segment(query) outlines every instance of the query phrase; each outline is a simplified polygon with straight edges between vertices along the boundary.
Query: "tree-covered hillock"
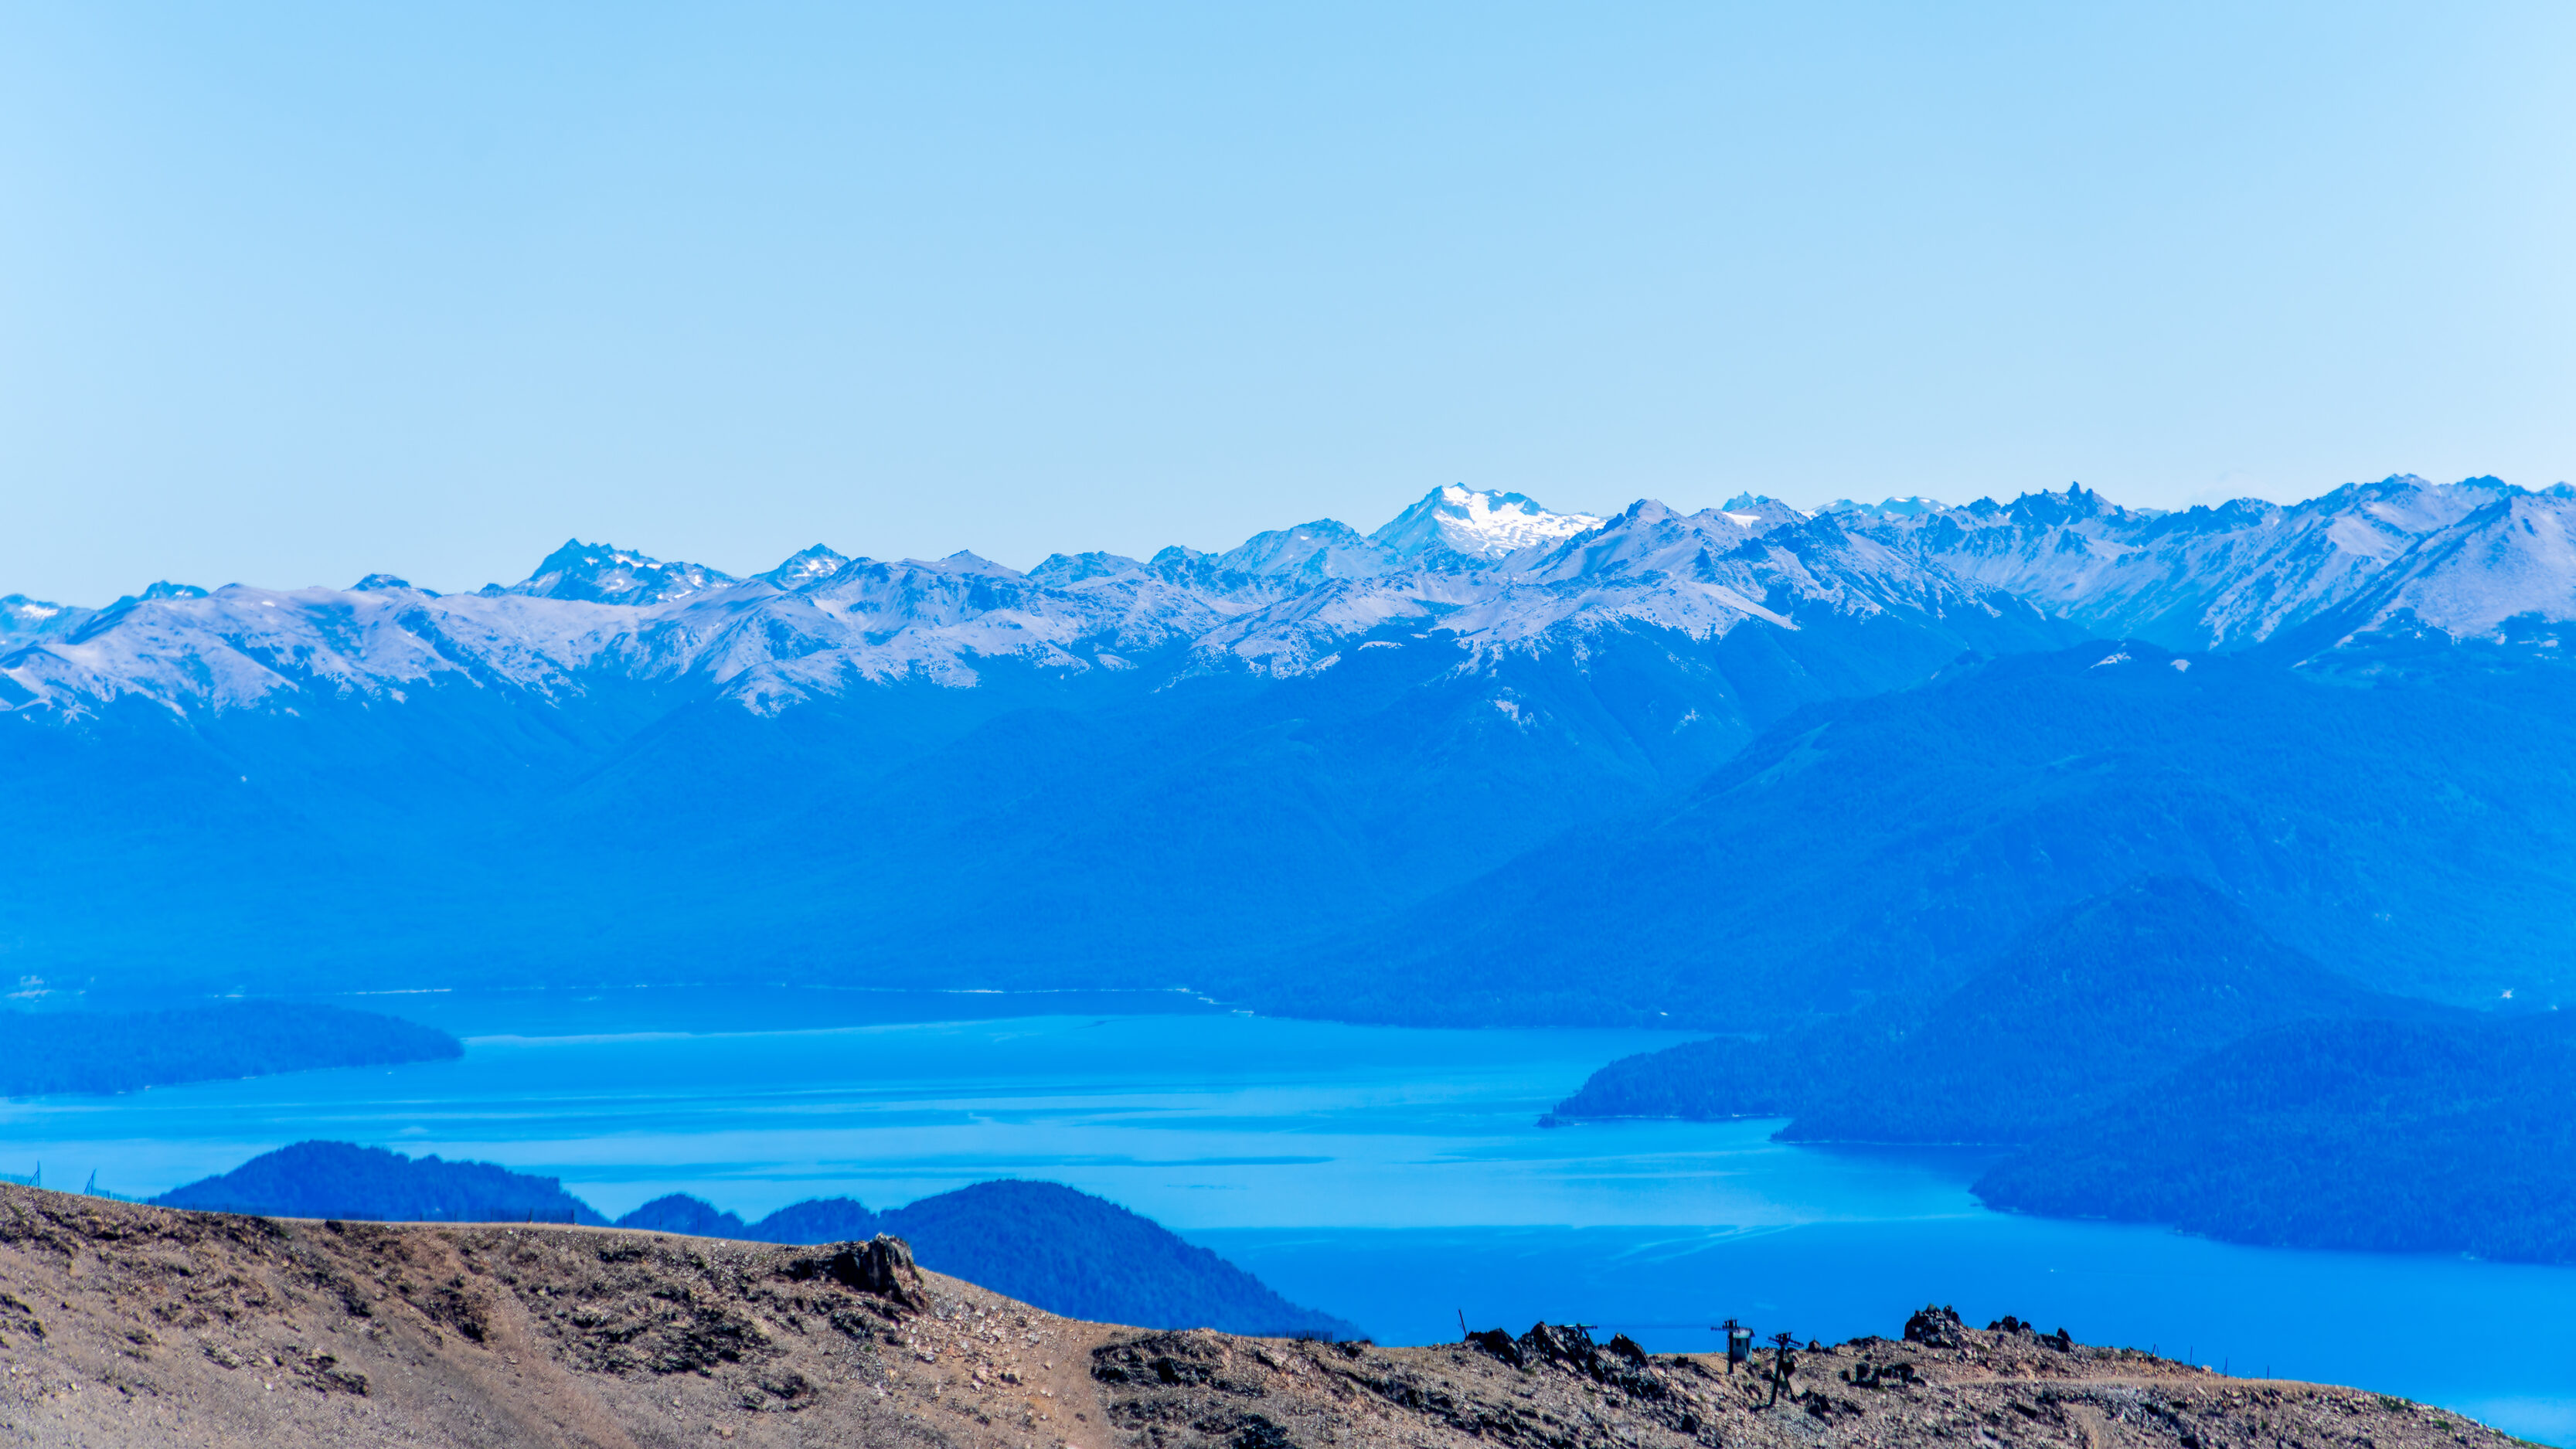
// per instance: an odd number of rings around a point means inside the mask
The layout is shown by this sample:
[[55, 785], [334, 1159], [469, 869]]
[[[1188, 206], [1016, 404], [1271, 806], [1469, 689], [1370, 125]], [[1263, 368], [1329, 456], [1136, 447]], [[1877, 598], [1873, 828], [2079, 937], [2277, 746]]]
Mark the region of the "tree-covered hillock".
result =
[[1254, 1276], [1206, 1249], [1188, 1243], [1150, 1218], [1057, 1183], [996, 1180], [929, 1197], [883, 1214], [886, 1230], [908, 1239], [921, 1263], [1070, 1317], [1156, 1328], [1211, 1327], [1230, 1332], [1272, 1336], [1357, 1337], [1357, 1330], [1345, 1320], [1288, 1302]]
[[452, 1162], [337, 1142], [310, 1141], [262, 1154], [237, 1168], [150, 1199], [162, 1206], [269, 1216], [429, 1222], [530, 1221], [576, 1223], [785, 1244], [847, 1242], [890, 1232], [907, 1240], [921, 1264], [1065, 1316], [1162, 1329], [1205, 1327], [1246, 1334], [1346, 1338], [1359, 1336], [1350, 1322], [1290, 1302], [1242, 1269], [1134, 1211], [1058, 1183], [991, 1181], [928, 1197], [880, 1214], [847, 1197], [801, 1200], [751, 1223], [690, 1194], [664, 1194], [611, 1222], [563, 1189], [559, 1180], [478, 1162]]
[[1346, 1321], [1288, 1301], [1250, 1274], [1138, 1213], [1058, 1183], [1007, 1180], [972, 1185], [877, 1214], [847, 1198], [803, 1200], [750, 1224], [697, 1198], [674, 1194], [652, 1201], [618, 1219], [617, 1225], [745, 1240], [803, 1244], [852, 1240], [885, 1231], [908, 1240], [919, 1263], [1065, 1316], [1154, 1328], [1208, 1327], [1255, 1335], [1353, 1337], [1358, 1331]]
[[150, 1200], [160, 1206], [271, 1216], [384, 1221], [547, 1221], [606, 1225], [606, 1218], [562, 1189], [559, 1179], [515, 1172], [490, 1163], [444, 1161], [433, 1154], [416, 1159], [384, 1149], [327, 1141], [306, 1141], [260, 1155], [227, 1173], [188, 1184]]

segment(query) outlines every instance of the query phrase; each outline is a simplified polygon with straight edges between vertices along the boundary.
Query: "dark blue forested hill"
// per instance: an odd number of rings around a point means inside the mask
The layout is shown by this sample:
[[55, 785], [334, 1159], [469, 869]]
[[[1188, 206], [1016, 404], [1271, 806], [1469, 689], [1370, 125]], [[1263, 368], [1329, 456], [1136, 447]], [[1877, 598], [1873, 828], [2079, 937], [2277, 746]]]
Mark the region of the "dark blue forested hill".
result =
[[1764, 1031], [1890, 996], [1929, 1002], [1955, 988], [2030, 925], [2149, 873], [2205, 880], [2278, 938], [2369, 989], [2466, 1003], [2576, 992], [2576, 668], [2521, 664], [2463, 646], [2381, 670], [2240, 655], [2176, 656], [2148, 645], [2103, 643], [2066, 651], [1963, 661], [1923, 687], [1805, 709], [1762, 736], [1678, 801], [1577, 830], [1421, 904], [1220, 980], [1225, 992], [1273, 1011], [1389, 1021], [1617, 1021]]
[[739, 1216], [691, 1195], [674, 1193], [652, 1200], [616, 1219], [616, 1226], [692, 1235], [789, 1244], [815, 1244], [865, 1239], [887, 1230], [884, 1218], [852, 1198], [806, 1199], [780, 1209], [754, 1223], [745, 1223]]
[[921, 1264], [1065, 1316], [1154, 1328], [1210, 1327], [1254, 1335], [1350, 1338], [1359, 1331], [1345, 1320], [1288, 1302], [1250, 1274], [1141, 1215], [1099, 1198], [1056, 1183], [1005, 1180], [972, 1185], [875, 1215], [848, 1198], [800, 1201], [750, 1225], [694, 1197], [676, 1194], [657, 1199], [618, 1219], [617, 1226], [768, 1242], [813, 1243], [863, 1238], [881, 1230], [907, 1239]]
[[[1289, 1302], [1250, 1274], [1138, 1213], [1057, 1183], [1000, 1180], [939, 1194], [879, 1215], [847, 1197], [793, 1203], [751, 1225], [691, 1195], [667, 1194], [623, 1215], [613, 1226], [742, 1240], [805, 1244], [862, 1240], [884, 1231], [906, 1238], [921, 1264], [1065, 1316], [1154, 1328], [1211, 1327], [1250, 1335], [1358, 1337], [1348, 1321]], [[162, 1206], [260, 1215], [387, 1221], [539, 1221], [611, 1225], [552, 1178], [514, 1172], [492, 1164], [409, 1157], [379, 1148], [315, 1140], [264, 1153], [228, 1173], [181, 1187], [152, 1200]]]
[[1622, 1060], [1603, 1069], [1556, 1109], [1556, 1116], [1793, 1117], [1782, 1136], [1794, 1140], [1929, 1143], [2028, 1142], [2211, 1050], [2283, 1023], [2322, 1018], [2430, 1019], [2468, 1016], [2430, 1003], [2367, 992], [2271, 937], [2242, 910], [2206, 885], [2180, 877], [2149, 877], [2079, 904], [2025, 933], [1997, 961], [1936, 1002], [1887, 998], [1848, 1018], [1811, 1023], [1761, 1039], [1719, 1038]]
[[151, 1200], [161, 1206], [259, 1215], [387, 1221], [478, 1222], [528, 1220], [606, 1225], [606, 1219], [561, 1188], [559, 1179], [514, 1172], [489, 1163], [446, 1162], [433, 1155], [416, 1159], [390, 1151], [338, 1142], [307, 1141], [262, 1154], [230, 1172], [180, 1187]]
[[855, 1199], [837, 1197], [799, 1201], [773, 1212], [747, 1231], [746, 1235], [770, 1243], [815, 1244], [865, 1239], [882, 1230], [878, 1217]]
[[1061, 1184], [997, 1180], [929, 1197], [882, 1215], [888, 1230], [908, 1239], [922, 1264], [1068, 1316], [1154, 1328], [1210, 1327], [1254, 1335], [1352, 1338], [1359, 1332], [1346, 1321], [1288, 1302], [1252, 1275], [1206, 1249], [1188, 1243], [1150, 1219]]
[[462, 1046], [444, 1031], [381, 1015], [325, 1006], [270, 1002], [229, 1002], [153, 1011], [0, 1011], [0, 1096], [126, 1092], [137, 1088], [324, 1068], [446, 1059], [461, 1056]]
[[[769, 1241], [783, 1241], [749, 1230], [736, 1214], [719, 1210], [703, 1200], [690, 1195], [674, 1193], [647, 1202], [615, 1219], [615, 1226], [688, 1235]], [[847, 1235], [861, 1238], [873, 1236], [872, 1215], [870, 1231]]]
[[2576, 1264], [2576, 1023], [2563, 1012], [2487, 1021], [2302, 1023], [2263, 1033], [2181, 1066], [2102, 1110], [2083, 1116], [1989, 1171], [1973, 1190], [1994, 1207], [2038, 1213], [2160, 1223], [2234, 1241], [2309, 1248], [2458, 1253], [2509, 1260]]

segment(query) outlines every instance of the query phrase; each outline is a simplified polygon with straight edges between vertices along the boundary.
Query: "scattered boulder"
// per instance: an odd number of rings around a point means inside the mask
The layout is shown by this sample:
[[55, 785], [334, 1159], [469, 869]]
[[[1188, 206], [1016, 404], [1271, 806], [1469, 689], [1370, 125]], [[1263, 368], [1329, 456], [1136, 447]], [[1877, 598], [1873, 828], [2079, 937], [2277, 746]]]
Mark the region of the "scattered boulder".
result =
[[2073, 1342], [2070, 1333], [2062, 1326], [2052, 1334], [2040, 1333], [2035, 1325], [2011, 1315], [2006, 1315], [1989, 1323], [1987, 1331], [2030, 1336], [2042, 1344], [2064, 1351], [2072, 1350]]
[[1854, 1368], [1845, 1370], [1840, 1374], [1841, 1380], [1858, 1388], [1883, 1389], [1912, 1386], [1922, 1381], [1914, 1363], [1900, 1360], [1884, 1364], [1864, 1362]]
[[1517, 1368], [1526, 1368], [1528, 1361], [1513, 1338], [1505, 1329], [1495, 1328], [1467, 1334], [1466, 1342]]
[[1670, 1391], [1642, 1348], [1624, 1335], [1616, 1335], [1608, 1346], [1595, 1345], [1582, 1325], [1550, 1325], [1542, 1322], [1535, 1325], [1515, 1343], [1523, 1366], [1555, 1365], [1606, 1385], [1613, 1385], [1641, 1398], [1662, 1399]]
[[1860, 1417], [1864, 1411], [1860, 1404], [1850, 1399], [1835, 1398], [1819, 1390], [1808, 1390], [1798, 1395], [1795, 1401], [1801, 1404], [1809, 1415], [1823, 1422], [1831, 1423], [1839, 1419]]
[[831, 1255], [794, 1258], [784, 1266], [783, 1273], [794, 1282], [827, 1278], [859, 1291], [874, 1294], [908, 1306], [914, 1305], [909, 1293], [921, 1287], [921, 1274], [904, 1239], [881, 1233], [867, 1243], [847, 1245]]
[[1585, 1329], [1574, 1325], [1550, 1325], [1542, 1321], [1533, 1325], [1517, 1342], [1525, 1362], [1559, 1364], [1589, 1376], [1599, 1377], [1600, 1354]]
[[1904, 1330], [1904, 1337], [1907, 1342], [1938, 1348], [1958, 1348], [1964, 1344], [1965, 1325], [1953, 1306], [1928, 1305], [1909, 1317]]

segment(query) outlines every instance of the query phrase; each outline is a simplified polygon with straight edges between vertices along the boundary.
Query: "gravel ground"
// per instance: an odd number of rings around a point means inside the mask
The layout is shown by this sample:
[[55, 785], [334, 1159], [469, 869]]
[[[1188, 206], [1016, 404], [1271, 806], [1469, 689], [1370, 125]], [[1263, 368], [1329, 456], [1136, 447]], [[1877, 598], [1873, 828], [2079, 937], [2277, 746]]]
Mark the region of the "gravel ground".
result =
[[2230, 1378], [2129, 1350], [2087, 1347], [2010, 1322], [1979, 1330], [1927, 1309], [1899, 1337], [1796, 1350], [1777, 1390], [1771, 1349], [1730, 1373], [1721, 1357], [1652, 1355], [1556, 1327], [1416, 1349], [1154, 1332], [1063, 1319], [914, 1266], [899, 1240], [797, 1249], [574, 1226], [336, 1224], [183, 1212], [0, 1185], [0, 1445], [913, 1445], [987, 1449], [1285, 1449], [1289, 1446], [1547, 1446], [1551, 1449], [1820, 1449], [1888, 1445], [2319, 1449], [2497, 1449], [2517, 1441], [2446, 1412], [2345, 1388]]

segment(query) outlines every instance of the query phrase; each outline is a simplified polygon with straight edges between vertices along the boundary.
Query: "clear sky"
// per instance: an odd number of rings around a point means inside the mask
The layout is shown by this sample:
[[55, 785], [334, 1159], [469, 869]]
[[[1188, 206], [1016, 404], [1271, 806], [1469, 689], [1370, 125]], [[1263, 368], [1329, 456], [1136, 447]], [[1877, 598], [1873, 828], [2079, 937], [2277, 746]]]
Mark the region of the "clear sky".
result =
[[877, 557], [975, 551], [1022, 567], [1055, 550], [1230, 546], [1254, 530], [1332, 515], [1368, 529], [1432, 486], [1455, 480], [1600, 512], [1645, 495], [1696, 508], [1748, 489], [1799, 503], [1922, 492], [1953, 500], [2085, 481], [2119, 500], [2168, 506], [2247, 493], [2286, 499], [2397, 471], [2544, 484], [2576, 474], [2576, 5], [1442, 4], [391, 5], [0, 3], [0, 590], [95, 604], [152, 580], [342, 585], [380, 568], [441, 589], [517, 579], [567, 535], [752, 572], [813, 541]]

